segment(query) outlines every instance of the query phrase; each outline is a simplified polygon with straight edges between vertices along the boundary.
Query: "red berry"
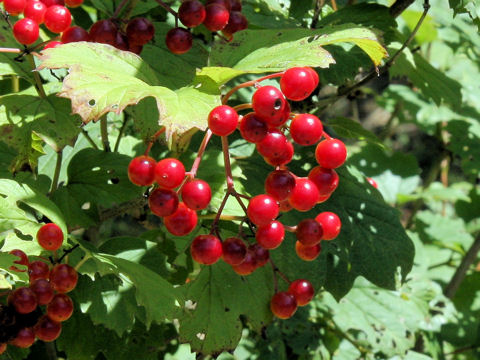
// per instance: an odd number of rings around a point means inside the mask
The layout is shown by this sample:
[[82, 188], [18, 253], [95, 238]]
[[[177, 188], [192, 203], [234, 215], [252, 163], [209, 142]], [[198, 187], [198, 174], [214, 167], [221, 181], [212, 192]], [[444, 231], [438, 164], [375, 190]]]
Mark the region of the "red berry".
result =
[[[21, 250], [17, 249], [12, 249], [14, 250], [9, 251], [9, 254], [16, 255], [19, 259], [20, 260], [16, 260], [12, 263], [16, 264], [28, 266], [29, 264], [28, 258], [26, 254]], [[17, 268], [16, 266], [12, 265], [9, 269], [13, 271], [20, 272], [24, 272], [27, 270]]]
[[207, 265], [211, 265], [218, 261], [222, 255], [222, 242], [215, 236], [210, 234], [208, 235], [200, 235], [195, 237], [190, 247], [192, 257], [196, 262]]
[[268, 175], [265, 181], [265, 190], [268, 195], [272, 196], [275, 200], [280, 201], [287, 199], [293, 189], [295, 185], [295, 179], [291, 172], [287, 170], [275, 170]]
[[295, 244], [295, 249], [298, 256], [300, 258], [305, 261], [312, 261], [316, 259], [317, 258], [321, 251], [321, 246], [322, 245], [318, 244], [311, 246], [306, 246], [301, 243], [297, 240]]
[[35, 339], [35, 334], [33, 329], [31, 328], [22, 328], [24, 329], [19, 330], [15, 338], [11, 341], [10, 342], [11, 345], [21, 348], [28, 348], [34, 343]]
[[288, 200], [289, 199], [285, 199], [285, 200], [279, 202], [279, 208], [280, 212], [288, 212], [292, 210], [293, 209]]
[[257, 116], [269, 124], [275, 125], [273, 124], [278, 121], [279, 118], [283, 118], [286, 105], [286, 101], [283, 95], [280, 90], [273, 86], [266, 85], [268, 86], [263, 86], [257, 89], [252, 98], [252, 105], [253, 109]]
[[46, 250], [54, 251], [59, 249], [62, 245], [64, 237], [63, 233], [60, 227], [53, 223], [44, 224], [37, 232], [37, 240], [40, 246]]
[[203, 23], [207, 29], [213, 32], [221, 30], [226, 26], [229, 20], [229, 12], [226, 7], [220, 4], [216, 3], [212, 3], [207, 5], [205, 9], [206, 15]]
[[313, 219], [303, 219], [298, 225], [296, 231], [296, 237], [299, 242], [306, 246], [312, 246], [318, 244], [322, 239], [323, 231], [321, 226], [318, 222]]
[[24, 287], [20, 287], [11, 293], [8, 297], [8, 303], [14, 306], [16, 311], [21, 314], [27, 314], [33, 312], [37, 307], [38, 303], [34, 292], [30, 288]]
[[129, 51], [138, 55], [142, 52], [143, 48], [143, 46], [137, 45], [129, 44], [128, 51]]
[[208, 125], [211, 130], [213, 134], [220, 136], [225, 136], [229, 135], [234, 132], [237, 127], [238, 123], [238, 114], [234, 109], [227, 105], [216, 106], [209, 114], [208, 119]]
[[0, 355], [4, 353], [5, 352], [7, 348], [7, 344], [5, 343], [0, 343]]
[[58, 46], [63, 44], [62, 42], [56, 41], [50, 41], [52, 42], [48, 42], [44, 47], [43, 50], [45, 50], [50, 48], [54, 48]]
[[206, 15], [206, 11], [204, 5], [200, 1], [196, 0], [189, 0], [184, 2], [183, 2], [179, 8], [178, 13], [179, 18], [183, 25], [187, 27], [192, 28], [202, 24], [205, 19]]
[[257, 268], [260, 267], [264, 266], [268, 261], [270, 257], [269, 254], [269, 250], [264, 248], [260, 244], [256, 243], [254, 243], [249, 246], [247, 251], [252, 252], [253, 255], [255, 260], [256, 266]]
[[297, 144], [301, 145], [306, 146], [314, 144], [318, 142], [322, 136], [323, 132], [323, 126], [320, 120], [315, 115], [309, 114], [298, 114], [292, 121], [290, 125], [290, 133], [293, 139]]
[[48, 8], [45, 14], [44, 21], [46, 28], [55, 33], [59, 33], [63, 32], [69, 28], [72, 20], [70, 11], [66, 7], [59, 5], [53, 5]]
[[315, 153], [316, 159], [319, 165], [323, 167], [332, 169], [337, 168], [342, 165], [345, 161], [347, 156], [347, 151], [345, 146], [343, 142], [337, 139], [327, 139], [322, 141], [317, 145]]
[[100, 20], [93, 24], [89, 31], [90, 41], [100, 43], [108, 44], [114, 46], [117, 40], [117, 34], [118, 30], [116, 25], [110, 20]]
[[83, 4], [83, 1], [85, 0], [65, 0], [65, 5], [72, 8], [78, 7]]
[[89, 41], [89, 33], [84, 29], [78, 26], [74, 26], [69, 28], [62, 34], [61, 39], [63, 43], [67, 43], [85, 41]]
[[253, 251], [247, 250], [246, 255], [245, 253], [244, 261], [237, 265], [232, 265], [232, 268], [237, 274], [242, 275], [248, 275], [252, 273], [257, 269], [257, 265], [255, 255]]
[[29, 18], [36, 22], [36, 23], [40, 25], [44, 22], [44, 18], [47, 8], [47, 7], [43, 2], [36, 0], [31, 0], [27, 1], [26, 6], [24, 10], [24, 14], [25, 18]]
[[188, 182], [183, 186], [181, 191], [182, 197], [182, 201], [190, 208], [194, 210], [201, 210], [206, 208], [210, 202], [212, 196], [210, 187], [207, 182], [200, 179], [195, 179]]
[[129, 46], [127, 37], [119, 32], [117, 32], [117, 34], [115, 42], [113, 45], [115, 47], [120, 50], [125, 51], [129, 51]]
[[378, 185], [376, 181], [372, 178], [368, 177], [367, 179], [366, 177], [367, 182], [375, 188], [379, 189], [378, 188]]
[[176, 211], [178, 207], [179, 201], [177, 193], [169, 189], [165, 189], [157, 188], [150, 193], [148, 201], [149, 207], [152, 212], [159, 217], [163, 217], [171, 215]]
[[241, 12], [237, 11], [234, 11], [230, 12], [229, 20], [227, 26], [221, 31], [226, 34], [231, 35], [239, 31], [246, 29], [248, 26], [248, 22], [246, 18]]
[[133, 158], [129, 164], [128, 169], [128, 176], [131, 182], [139, 186], [148, 186], [152, 185], [155, 180], [155, 169], [156, 163], [154, 159], [148, 156], [143, 155]]
[[292, 282], [288, 288], [288, 292], [294, 295], [298, 306], [304, 306], [308, 304], [312, 299], [314, 295], [314, 289], [312, 285], [309, 281], [303, 279], [299, 279]]
[[174, 28], [169, 30], [167, 34], [165, 39], [167, 48], [174, 54], [182, 54], [188, 52], [192, 47], [193, 43], [193, 39], [192, 35], [188, 30], [181, 28]]
[[177, 236], [183, 236], [189, 234], [196, 227], [197, 223], [197, 215], [195, 211], [189, 208], [182, 202], [180, 202], [176, 211], [176, 212], [171, 215], [164, 218], [164, 222], [165, 226], [170, 233]]
[[55, 290], [60, 293], [67, 293], [75, 288], [78, 280], [78, 273], [74, 268], [67, 264], [58, 264], [53, 267], [50, 273], [49, 278], [51, 284], [54, 289]]
[[315, 220], [322, 226], [323, 232], [322, 240], [331, 240], [335, 238], [339, 235], [341, 228], [341, 221], [339, 217], [335, 213], [331, 212], [322, 212], [316, 216]]
[[179, 186], [183, 181], [185, 177], [185, 168], [182, 162], [174, 158], [167, 158], [158, 162], [155, 167], [154, 172], [155, 180], [161, 188], [172, 189]]
[[30, 283], [33, 283], [35, 280], [40, 279], [48, 279], [50, 270], [48, 264], [42, 261], [39, 260], [31, 262], [28, 266], [28, 270], [29, 278]]
[[36, 42], [39, 36], [39, 27], [37, 23], [33, 20], [28, 18], [24, 18], [16, 22], [13, 27], [13, 34], [15, 38], [20, 44], [27, 45], [34, 44], [32, 43]]
[[318, 83], [311, 73], [307, 68], [301, 67], [294, 67], [287, 70], [282, 76], [280, 80], [280, 86], [282, 91], [286, 98], [295, 101], [300, 101], [306, 99], [313, 91], [317, 87]]
[[321, 166], [317, 166], [312, 169], [309, 173], [308, 177], [316, 186], [319, 192], [320, 197], [329, 196], [337, 188], [339, 181], [339, 177], [335, 170], [331, 169], [322, 168]]
[[282, 132], [276, 129], [271, 129], [267, 134], [261, 141], [257, 143], [256, 148], [258, 152], [268, 160], [268, 162], [275, 166], [279, 165], [283, 165], [289, 162], [293, 156], [293, 148], [285, 136]]
[[25, 0], [4, 0], [4, 9], [10, 14], [8, 15], [17, 16], [23, 12], [26, 6], [27, 1]]
[[55, 321], [50, 319], [47, 315], [42, 316], [34, 327], [35, 336], [39, 339], [46, 342], [50, 342], [56, 340], [59, 336], [61, 332], [62, 327], [61, 323]]
[[30, 288], [35, 294], [37, 299], [38, 305], [45, 305], [49, 303], [53, 299], [54, 295], [54, 291], [49, 281], [43, 278], [41, 278], [31, 282]]
[[247, 214], [249, 219], [255, 224], [260, 226], [262, 225], [266, 225], [272, 221], [278, 216], [279, 210], [279, 206], [275, 199], [268, 195], [263, 194], [253, 197], [250, 201], [247, 210]]
[[242, 137], [248, 142], [257, 143], [264, 139], [268, 131], [268, 127], [266, 123], [262, 120], [254, 113], [250, 113], [241, 118], [240, 125], [239, 129]]
[[69, 319], [73, 313], [73, 303], [71, 299], [68, 295], [62, 294], [61, 293], [55, 295], [51, 301], [47, 306], [47, 316], [52, 320], [57, 322], [61, 322], [65, 321]]
[[244, 242], [239, 238], [234, 237], [230, 237], [223, 241], [222, 246], [222, 257], [225, 262], [231, 265], [237, 265], [241, 264], [244, 260], [247, 252], [247, 248]]
[[65, 5], [65, 1], [63, 0], [39, 0], [42, 2], [47, 6], [47, 8], [54, 5], [60, 5], [64, 6]]
[[147, 43], [152, 40], [155, 32], [155, 29], [152, 23], [147, 19], [142, 17], [138, 17], [130, 20], [128, 24], [126, 29], [126, 33], [128, 40], [129, 44], [139, 45], [143, 45]]
[[316, 204], [318, 200], [319, 196], [318, 190], [313, 182], [307, 178], [297, 178], [295, 186], [292, 191], [288, 199], [290, 203], [293, 208], [299, 211], [307, 211], [313, 208]]
[[207, 0], [205, 4], [207, 6], [211, 4], [218, 4], [224, 6], [230, 13], [231, 9], [231, 0]]
[[275, 167], [282, 165], [285, 165], [291, 161], [293, 157], [294, 153], [294, 149], [293, 145], [290, 141], [286, 141], [280, 148], [277, 148], [278, 152], [273, 156], [269, 157], [264, 157], [265, 162]]
[[306, 69], [310, 74], [314, 80], [314, 81], [317, 85], [315, 86], [318, 86], [319, 81], [319, 77], [317, 72], [313, 69], [310, 67], [306, 67], [303, 69]]
[[284, 239], [285, 232], [284, 227], [280, 222], [276, 221], [272, 221], [271, 223], [261, 226], [257, 228], [256, 237], [257, 242], [265, 249], [274, 249], [280, 246]]
[[272, 298], [270, 303], [270, 307], [273, 314], [277, 317], [282, 319], [286, 319], [291, 317], [296, 312], [297, 308], [297, 303], [294, 295], [288, 292], [277, 292]]
[[242, 9], [242, 4], [241, 0], [230, 0], [231, 7], [231, 11], [241, 11]]

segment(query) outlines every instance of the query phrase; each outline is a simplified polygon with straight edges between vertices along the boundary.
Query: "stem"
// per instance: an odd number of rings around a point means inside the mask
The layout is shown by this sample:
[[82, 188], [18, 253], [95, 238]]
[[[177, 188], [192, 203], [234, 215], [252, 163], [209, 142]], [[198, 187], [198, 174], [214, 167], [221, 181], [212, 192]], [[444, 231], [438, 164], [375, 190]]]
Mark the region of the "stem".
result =
[[118, 152], [120, 141], [124, 133], [125, 128], [129, 118], [126, 112], [124, 112], [124, 117], [121, 128], [120, 127], [119, 133], [114, 146], [114, 152]]
[[282, 76], [284, 72], [280, 72], [278, 73], [270, 74], [260, 78], [242, 83], [236, 86], [226, 93], [222, 99], [222, 104], [226, 104], [229, 98], [237, 91], [242, 88], [248, 87], [249, 86], [253, 86], [264, 80], [265, 80]]
[[105, 152], [109, 152], [111, 151], [108, 138], [107, 117], [105, 116], [103, 116], [100, 121], [101, 135], [103, 146]]
[[94, 149], [99, 150], [99, 147], [95, 143], [86, 130], [81, 127], [80, 129], [82, 133]]
[[161, 0], [156, 0], [159, 5], [163, 7], [166, 11], [172, 14], [175, 18], [175, 27], [178, 27], [178, 13], [172, 9], [169, 5], [165, 3]]
[[211, 234], [215, 231], [217, 230], [217, 225], [220, 218], [222, 212], [230, 195], [232, 194], [231, 188], [227, 188], [227, 189], [226, 193], [218, 210], [214, 220], [211, 226], [211, 230], [210, 232]]
[[19, 77], [16, 75], [12, 75], [11, 81], [12, 85], [12, 92], [17, 93], [15, 92], [19, 92]]
[[336, 0], [331, 0], [332, 9], [335, 11], [339, 10], [338, 9], [336, 2]]
[[77, 248], [79, 247], [79, 244], [77, 244], [75, 245], [70, 248], [66, 250], [64, 250], [64, 253], [62, 255], [56, 262], [60, 263], [66, 256], [72, 252]]
[[405, 10], [415, 1], [413, 0], [397, 0], [390, 8], [389, 12], [393, 17], [397, 17]]
[[452, 278], [444, 290], [444, 295], [449, 298], [452, 299], [455, 295], [460, 285], [464, 279], [468, 270], [477, 257], [477, 255], [480, 250], [480, 233], [478, 233], [473, 244], [471, 246], [462, 260]]
[[[30, 53], [31, 52], [42, 47], [46, 44], [53, 41], [59, 41], [61, 38], [61, 36], [55, 36], [57, 37], [50, 38], [50, 39], [37, 44], [31, 48], [29, 48]], [[35, 54], [38, 56], [39, 56], [36, 52]]]
[[[241, 221], [246, 217], [242, 216], [228, 215], [221, 214], [219, 218], [219, 220], [224, 221]], [[215, 219], [216, 218], [218, 214], [206, 214], [204, 215], [198, 215], [198, 219], [209, 220]]]
[[117, 7], [114, 12], [112, 16], [112, 18], [117, 18], [121, 11], [129, 1], [130, 0], [123, 0]]
[[63, 154], [63, 149], [56, 153], [58, 154], [57, 155], [56, 164], [49, 194], [50, 195], [54, 193], [58, 187], [58, 182], [60, 174], [62, 162]]
[[318, 0], [315, 2], [315, 6], [313, 18], [310, 27], [311, 29], [315, 29], [317, 25], [322, 7], [324, 6], [324, 0]]
[[[222, 149], [224, 157], [224, 163], [226, 176], [227, 186], [228, 190], [233, 189], [234, 186], [230, 160], [229, 149], [228, 140], [227, 136], [223, 136], [221, 137], [222, 143]], [[239, 195], [235, 196], [236, 197]]]
[[5, 48], [1, 47], [0, 50], [0, 52], [7, 53], [22, 53], [23, 51], [23, 50], [16, 48]]
[[329, 140], [333, 139], [332, 138], [331, 136], [324, 131], [323, 130], [322, 136]]
[[39, 73], [35, 70], [36, 68], [33, 56], [32, 54], [31, 54], [26, 55], [26, 56], [32, 68], [35, 83], [35, 87], [39, 96], [42, 98], [46, 98], [47, 96], [44, 90], [42, 82]]
[[55, 348], [55, 343], [53, 342], [46, 342], [45, 345], [46, 355], [49, 360], [56, 360], [58, 359], [57, 354], [57, 352]]
[[212, 134], [211, 130], [209, 128], [206, 132], [197, 152], [197, 155], [191, 168], [189, 176], [193, 179], [195, 177], [202, 158], [209, 141], [210, 141]]
[[154, 143], [161, 134], [165, 132], [166, 129], [167, 128], [163, 127], [154, 134], [148, 144], [146, 149], [144, 153], [145, 156], [149, 156], [148, 155]]
[[279, 274], [278, 275], [288, 284], [292, 283], [291, 282], [286, 275], [282, 273], [276, 265], [271, 258], [269, 260], [272, 265], [274, 272]]
[[246, 104], [242, 104], [234, 106], [233, 109], [238, 112], [238, 111], [246, 109], [250, 109], [252, 108], [252, 104], [250, 103], [244, 103]]
[[286, 231], [295, 233], [297, 230], [297, 226], [288, 226], [284, 225], [285, 232]]
[[78, 272], [79, 268], [88, 260], [92, 257], [88, 254], [87, 254], [83, 257], [84, 258], [80, 260], [75, 267], [74, 267], [77, 272]]

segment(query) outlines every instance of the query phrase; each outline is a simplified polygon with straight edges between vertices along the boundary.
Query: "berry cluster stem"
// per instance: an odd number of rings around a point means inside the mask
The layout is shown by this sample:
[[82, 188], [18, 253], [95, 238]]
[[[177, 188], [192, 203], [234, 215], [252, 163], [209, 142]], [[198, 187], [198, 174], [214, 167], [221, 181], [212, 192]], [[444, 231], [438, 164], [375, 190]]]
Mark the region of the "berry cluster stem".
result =
[[165, 129], [167, 128], [163, 127], [155, 133], [150, 140], [147, 145], [147, 147], [144, 153], [145, 156], [149, 156], [148, 155], [154, 143], [160, 135], [164, 133], [167, 130]]
[[284, 72], [278, 72], [280, 73], [276, 73], [264, 76], [257, 79], [245, 82], [238, 85], [234, 87], [224, 95], [222, 99], [222, 103], [223, 105], [227, 104], [229, 98], [237, 91], [242, 88], [253, 86], [257, 84], [262, 81], [273, 78], [281, 77], [282, 76]]
[[120, 13], [125, 6], [130, 0], [123, 0], [116, 8], [112, 16], [112, 18], [117, 18]]
[[250, 109], [252, 108], [252, 104], [250, 103], [244, 103], [246, 104], [242, 104], [234, 106], [233, 109], [238, 112], [238, 111], [246, 109]]
[[163, 7], [166, 11], [172, 14], [175, 18], [175, 27], [178, 27], [178, 13], [174, 10], [167, 4], [165, 3], [161, 0], [156, 0], [159, 5]]
[[56, 190], [58, 186], [58, 182], [60, 174], [63, 156], [63, 150], [61, 150], [57, 152], [56, 164], [53, 177], [51, 186], [49, 194], [50, 195]]
[[111, 151], [108, 138], [107, 118], [106, 115], [102, 117], [100, 121], [101, 135], [103, 145], [104, 149], [105, 152], [109, 152]]
[[0, 52], [7, 53], [22, 53], [23, 51], [23, 50], [16, 48], [2, 48], [4, 47], [0, 48]]
[[226, 135], [221, 137], [222, 143], [222, 149], [224, 157], [224, 161], [225, 171], [226, 175], [227, 187], [229, 191], [234, 188], [233, 176], [232, 174], [230, 158], [229, 149], [228, 139]]
[[199, 166], [204, 154], [206, 148], [211, 138], [212, 134], [211, 130], [209, 128], [206, 132], [197, 152], [197, 156], [196, 157], [189, 173], [189, 177], [193, 179], [196, 175]]
[[36, 68], [34, 59], [32, 54], [27, 54], [27, 58], [32, 68], [33, 75], [35, 83], [35, 87], [39, 96], [42, 98], [46, 98], [47, 96], [43, 87], [43, 86], [39, 73], [35, 70]]

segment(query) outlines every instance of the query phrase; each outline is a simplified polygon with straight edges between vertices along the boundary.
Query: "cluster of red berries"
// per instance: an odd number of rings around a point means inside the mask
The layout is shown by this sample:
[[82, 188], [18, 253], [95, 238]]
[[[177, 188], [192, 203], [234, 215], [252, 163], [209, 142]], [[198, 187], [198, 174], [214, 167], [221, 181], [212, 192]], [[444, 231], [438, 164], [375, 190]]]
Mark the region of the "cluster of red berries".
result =
[[79, 7], [84, 0], [4, 0], [4, 8], [9, 15], [16, 16], [23, 14], [24, 18], [17, 21], [13, 26], [13, 35], [20, 44], [31, 45], [39, 39], [39, 25], [44, 24], [47, 29], [56, 34], [61, 34], [60, 41], [51, 41], [44, 48], [55, 47], [62, 44], [74, 42], [85, 41], [109, 44], [121, 50], [133, 52], [139, 54], [146, 43], [153, 39], [154, 33], [154, 27], [148, 19], [142, 18], [135, 18], [130, 20], [124, 29], [118, 26], [122, 22], [115, 22], [111, 19], [96, 21], [88, 31], [79, 26], [71, 26], [72, 20], [71, 14], [67, 7]]
[[[233, 34], [239, 31], [247, 28], [248, 23], [246, 18], [241, 12], [242, 7], [241, 0], [207, 0], [204, 6], [199, 0], [185, 0], [178, 9], [178, 18], [185, 27], [189, 28], [193, 28], [202, 24], [209, 30], [213, 32], [222, 31], [223, 35], [229, 40], [233, 39]], [[192, 34], [189, 30], [179, 27], [175, 27], [168, 32], [166, 36], [166, 44], [170, 51], [175, 54], [182, 54], [188, 52], [192, 46], [193, 42]]]
[[[207, 117], [210, 132], [225, 139], [237, 129], [246, 141], [256, 144], [256, 150], [274, 169], [265, 179], [265, 193], [250, 198], [246, 213], [246, 219], [255, 235], [256, 243], [247, 245], [241, 237], [231, 237], [222, 241], [214, 225], [210, 234], [195, 236], [190, 247], [192, 258], [200, 264], [210, 265], [222, 258], [239, 275], [249, 275], [269, 261], [269, 251], [277, 248], [282, 244], [286, 231], [294, 232], [297, 240], [295, 246], [296, 253], [302, 260], [313, 261], [321, 252], [320, 241], [336, 239], [341, 230], [341, 219], [333, 212], [322, 212], [313, 219], [304, 219], [295, 226], [285, 226], [277, 219], [280, 212], [286, 212], [293, 209], [303, 212], [311, 210], [315, 205], [326, 201], [338, 186], [339, 177], [335, 170], [345, 162], [347, 154], [346, 148], [342, 141], [332, 138], [324, 132], [322, 122], [313, 114], [292, 114], [287, 100], [300, 101], [310, 96], [318, 85], [318, 75], [313, 69], [306, 67], [294, 67], [280, 74], [280, 89], [273, 86], [261, 86], [256, 82], [257, 89], [253, 95], [252, 103], [240, 108], [252, 107], [253, 111], [241, 117], [235, 109], [227, 105], [216, 106]], [[183, 236], [193, 231], [197, 222], [196, 211], [206, 208], [211, 198], [210, 186], [202, 180], [189, 178], [182, 163], [172, 157], [158, 162], [145, 155], [132, 159], [128, 171], [131, 181], [137, 185], [150, 186], [155, 180], [159, 186], [150, 193], [149, 206], [153, 213], [164, 218], [164, 223], [168, 231], [175, 235]], [[294, 314], [297, 307], [307, 304], [314, 295], [313, 286], [306, 280], [300, 279], [290, 283], [289, 291], [276, 293], [271, 301], [271, 310], [278, 318], [287, 318]], [[297, 176], [287, 169], [287, 165], [294, 156], [294, 143], [301, 146], [316, 146], [315, 155], [318, 165], [312, 168], [306, 177]], [[180, 193], [183, 203], [178, 201]], [[226, 196], [235, 191], [230, 189]]]
[[[48, 342], [57, 339], [61, 333], [62, 323], [70, 318], [74, 309], [72, 299], [66, 294], [76, 287], [78, 275], [75, 269], [67, 264], [63, 263], [56, 264], [51, 268], [47, 262], [40, 260], [30, 262], [26, 254], [22, 250], [16, 249], [9, 252], [20, 258], [13, 263], [27, 266], [29, 277], [29, 286], [17, 288], [9, 294], [7, 299], [8, 307], [3, 311], [13, 313], [17, 321], [13, 320], [11, 324], [1, 324], [5, 326], [5, 332], [0, 340], [0, 354], [6, 349], [7, 343], [22, 348], [28, 348], [33, 344], [36, 338]], [[62, 230], [55, 223], [49, 223], [42, 226], [37, 233], [37, 241], [45, 250], [56, 251], [62, 246], [64, 236]], [[20, 272], [25, 271], [12, 265], [11, 270]], [[18, 322], [24, 322], [25, 327], [18, 328]], [[28, 321], [22, 320], [27, 317]]]

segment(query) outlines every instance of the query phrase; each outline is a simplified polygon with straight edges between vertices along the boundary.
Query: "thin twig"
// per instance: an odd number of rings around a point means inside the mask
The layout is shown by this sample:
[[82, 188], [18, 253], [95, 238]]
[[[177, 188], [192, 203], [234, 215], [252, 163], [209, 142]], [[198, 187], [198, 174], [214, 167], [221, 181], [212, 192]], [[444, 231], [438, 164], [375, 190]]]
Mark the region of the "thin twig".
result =
[[103, 148], [105, 152], [109, 152], [111, 151], [109, 143], [108, 134], [108, 127], [107, 119], [106, 115], [102, 117], [100, 121], [101, 137], [103, 145]]
[[22, 53], [23, 51], [23, 50], [16, 48], [2, 48], [4, 47], [0, 48], [0, 52], [7, 53]]
[[99, 147], [97, 145], [90, 136], [86, 130], [81, 127], [80, 129], [82, 133], [90, 144], [94, 149], [99, 150]]
[[211, 130], [209, 128], [206, 132], [197, 152], [197, 156], [196, 157], [189, 173], [189, 177], [192, 179], [196, 177], [196, 174], [198, 170], [198, 168], [202, 159], [207, 146], [211, 138], [212, 134]]
[[124, 118], [115, 143], [114, 148], [114, 152], [118, 152], [120, 141], [123, 136], [125, 130], [129, 117], [127, 113], [128, 112], [124, 112]]
[[32, 54], [29, 54], [26, 56], [30, 64], [31, 65], [35, 83], [35, 87], [39, 96], [42, 98], [46, 98], [47, 96], [43, 87], [42, 81], [38, 72], [35, 70], [36, 68], [33, 56]]
[[254, 86], [260, 82], [265, 80], [282, 76], [284, 72], [279, 72], [281, 73], [276, 73], [264, 76], [257, 79], [245, 82], [236, 86], [229, 91], [223, 96], [222, 100], [222, 104], [226, 104], [229, 98], [237, 91], [242, 88], [248, 87], [250, 86]]
[[144, 153], [145, 156], [149, 156], [148, 155], [154, 143], [158, 138], [158, 137], [166, 131], [166, 129], [167, 128], [163, 127], [155, 133], [151, 138], [147, 145], [147, 147]]
[[166, 11], [172, 14], [175, 18], [175, 27], [178, 27], [178, 13], [174, 10], [167, 4], [165, 3], [161, 0], [156, 0], [159, 5], [163, 7]]
[[314, 13], [310, 28], [313, 29], [315, 29], [317, 25], [321, 11], [321, 10], [324, 5], [324, 0], [318, 0], [315, 2], [315, 6]]
[[112, 18], [117, 18], [121, 11], [124, 7], [130, 0], [122, 0], [122, 1], [117, 7], [114, 12], [112, 16]]
[[68, 249], [64, 250], [64, 252], [60, 258], [59, 258], [57, 262], [59, 263], [69, 254], [79, 247], [79, 244], [77, 244]]
[[58, 152], [57, 153], [56, 164], [52, 181], [50, 190], [49, 195], [51, 195], [55, 192], [58, 187], [58, 182], [60, 174], [62, 162], [63, 154], [63, 149]]

